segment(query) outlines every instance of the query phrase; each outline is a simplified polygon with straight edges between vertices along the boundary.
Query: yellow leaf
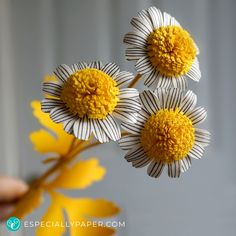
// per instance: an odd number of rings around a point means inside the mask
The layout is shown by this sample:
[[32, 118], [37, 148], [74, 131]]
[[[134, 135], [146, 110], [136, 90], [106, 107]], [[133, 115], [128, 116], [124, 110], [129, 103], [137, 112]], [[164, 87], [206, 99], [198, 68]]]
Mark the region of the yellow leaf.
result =
[[[62, 209], [57, 203], [56, 199], [52, 199], [51, 205], [49, 207], [45, 215], [42, 217], [41, 222], [50, 222], [50, 224], [57, 223], [62, 224], [60, 223], [64, 221], [64, 216], [62, 210]], [[36, 230], [36, 235], [39, 236], [60, 236], [64, 234], [65, 230], [65, 228], [63, 227], [51, 227], [51, 224], [50, 227], [38, 227]]]
[[17, 217], [22, 219], [27, 215], [31, 213], [34, 209], [38, 208], [41, 204], [42, 203], [43, 191], [41, 188], [36, 188], [38, 189], [34, 189], [22, 198], [22, 200], [17, 204], [16, 205], [14, 212], [11, 214]]
[[[68, 197], [50, 190], [50, 194], [52, 199], [52, 204], [49, 208], [46, 214], [42, 219], [42, 221], [65, 222], [62, 213], [64, 209], [71, 225], [71, 227], [69, 228], [71, 236], [109, 236], [114, 235], [116, 231], [114, 228], [110, 228], [96, 224], [91, 218], [97, 217], [95, 218], [113, 217], [119, 213], [120, 209], [113, 203], [109, 201], [102, 199], [95, 199], [85, 198], [77, 199]], [[37, 236], [45, 236], [49, 235], [58, 236], [62, 235], [64, 232], [63, 226], [60, 232], [56, 227], [47, 230], [39, 228], [37, 231]]]
[[53, 82], [58, 81], [57, 77], [54, 75], [46, 75], [43, 80], [45, 82]]
[[87, 160], [81, 160], [71, 167], [67, 167], [63, 168], [57, 178], [50, 183], [49, 183], [48, 187], [51, 188], [57, 188], [76, 189], [81, 189], [85, 188], [89, 186], [94, 182], [96, 181], [100, 181], [104, 176], [106, 171], [104, 167], [100, 166], [98, 160], [94, 158]]
[[63, 125], [61, 124], [57, 124], [52, 121], [47, 113], [43, 113], [41, 110], [41, 106], [39, 101], [32, 101], [31, 105], [33, 109], [33, 113], [34, 115], [44, 127], [49, 129], [52, 133], [52, 134], [48, 131], [44, 129], [41, 129], [30, 134], [30, 139], [33, 144], [34, 144], [35, 150], [41, 153], [57, 153], [60, 155], [65, 155], [68, 151], [74, 137], [70, 135], [63, 130]]

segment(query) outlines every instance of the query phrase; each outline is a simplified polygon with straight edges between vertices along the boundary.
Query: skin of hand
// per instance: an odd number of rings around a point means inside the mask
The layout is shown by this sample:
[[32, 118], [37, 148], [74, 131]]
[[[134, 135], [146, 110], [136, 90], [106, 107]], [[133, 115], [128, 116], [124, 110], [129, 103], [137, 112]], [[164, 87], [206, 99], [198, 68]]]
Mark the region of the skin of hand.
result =
[[22, 196], [28, 191], [28, 185], [22, 181], [18, 179], [12, 177], [4, 176], [0, 176], [0, 221], [2, 221], [6, 220], [6, 217], [14, 210], [14, 206], [17, 201]]

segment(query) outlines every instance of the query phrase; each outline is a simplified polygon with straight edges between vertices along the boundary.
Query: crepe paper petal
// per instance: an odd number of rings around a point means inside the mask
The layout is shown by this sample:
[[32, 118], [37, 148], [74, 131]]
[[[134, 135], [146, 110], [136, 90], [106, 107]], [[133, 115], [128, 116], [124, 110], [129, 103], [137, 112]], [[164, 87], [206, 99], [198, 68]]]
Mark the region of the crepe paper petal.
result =
[[182, 91], [179, 89], [174, 88], [170, 88], [168, 93], [166, 97], [165, 96], [166, 101], [165, 99], [166, 108], [170, 108], [174, 109], [179, 107], [181, 103], [182, 99]]
[[139, 136], [130, 134], [130, 135], [123, 136], [119, 141], [119, 146], [120, 144], [121, 149], [125, 150], [129, 150], [130, 149], [135, 145], [140, 144], [140, 138]]
[[138, 98], [139, 94], [138, 90], [134, 88], [122, 88], [124, 89], [120, 89], [119, 99], [120, 97], [120, 99], [133, 98]]
[[184, 114], [185, 113], [189, 111], [191, 111], [195, 108], [197, 101], [197, 97], [193, 92], [189, 90], [185, 95], [180, 105], [180, 112], [181, 110]]
[[148, 175], [155, 178], [158, 178], [161, 174], [164, 168], [165, 164], [161, 162], [157, 162], [153, 161], [149, 166], [147, 170]]
[[197, 58], [196, 58], [193, 63], [190, 69], [187, 74], [188, 77], [197, 82], [199, 82], [199, 81], [201, 77], [201, 72], [199, 68], [199, 63]]
[[94, 158], [93, 159], [85, 160], [81, 160], [71, 167], [67, 167], [61, 170], [60, 174], [50, 183], [49, 182], [48, 187], [53, 188], [74, 189], [83, 189], [91, 185], [95, 182], [102, 180], [104, 176], [106, 171], [104, 167], [100, 166], [98, 160]]
[[198, 107], [193, 110], [186, 113], [186, 115], [187, 115], [190, 120], [191, 118], [191, 120], [193, 124], [194, 125], [202, 123], [206, 118], [207, 117], [207, 113], [205, 109], [201, 107]]
[[181, 172], [186, 172], [191, 166], [191, 158], [188, 156], [186, 157], [185, 158], [181, 160]]
[[64, 64], [60, 64], [62, 65], [58, 66], [54, 72], [54, 73], [57, 77], [59, 79], [63, 82], [64, 82], [68, 79], [66, 78], [69, 78], [72, 73], [73, 75], [73, 72], [71, 68], [68, 65]]
[[114, 78], [117, 83], [117, 86], [121, 87], [129, 83], [134, 79], [134, 75], [132, 73], [124, 71], [120, 72], [119, 72], [115, 78]]
[[39, 188], [35, 189], [34, 189], [26, 194], [18, 203], [16, 203], [14, 210], [11, 214], [12, 215], [21, 219], [23, 219], [41, 205], [42, 201], [43, 193], [43, 189]]
[[[31, 105], [33, 109], [33, 114], [39, 121], [41, 125], [42, 125], [50, 131], [48, 131], [45, 129], [41, 129], [30, 134], [30, 139], [34, 146], [35, 150], [39, 152], [44, 154], [47, 153], [57, 153], [60, 155], [65, 155], [68, 151], [72, 141], [74, 138], [73, 136], [66, 133], [63, 129], [63, 125], [61, 124], [57, 124], [52, 121], [47, 113], [43, 113], [41, 110], [40, 103], [39, 101], [32, 101]], [[51, 131], [52, 133], [48, 132]]]
[[119, 66], [118, 66], [114, 63], [108, 63], [103, 67], [102, 66], [101, 70], [112, 77], [114, 76], [115, 77], [119, 72], [120, 71]]
[[160, 104], [156, 96], [150, 91], [145, 91], [140, 94], [140, 99], [143, 107], [150, 115], [156, 113], [160, 108]]
[[176, 178], [180, 177], [181, 171], [181, 162], [179, 161], [175, 161], [172, 163], [168, 164], [168, 176], [172, 178]]

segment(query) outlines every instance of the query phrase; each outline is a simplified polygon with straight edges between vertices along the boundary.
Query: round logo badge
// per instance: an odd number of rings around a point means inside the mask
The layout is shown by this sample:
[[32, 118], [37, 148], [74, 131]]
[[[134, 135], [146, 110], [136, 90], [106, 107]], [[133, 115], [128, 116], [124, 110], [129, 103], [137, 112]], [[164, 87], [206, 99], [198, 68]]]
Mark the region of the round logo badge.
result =
[[6, 222], [6, 226], [9, 231], [18, 231], [21, 227], [21, 223], [20, 219], [19, 219], [16, 217], [10, 217]]

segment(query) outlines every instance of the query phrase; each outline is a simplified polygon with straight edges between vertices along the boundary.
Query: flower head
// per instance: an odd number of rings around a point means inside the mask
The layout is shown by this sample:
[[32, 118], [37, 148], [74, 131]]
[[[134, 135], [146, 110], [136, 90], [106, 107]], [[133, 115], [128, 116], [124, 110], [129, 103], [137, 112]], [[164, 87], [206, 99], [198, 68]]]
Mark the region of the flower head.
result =
[[127, 59], [136, 61], [135, 66], [138, 72], [144, 76], [146, 86], [155, 88], [160, 87], [164, 88], [177, 87], [185, 90], [187, 86], [186, 76], [196, 81], [199, 81], [201, 74], [197, 57], [196, 57], [199, 51], [194, 41], [189, 33], [179, 25], [175, 18], [166, 13], [161, 13], [161, 11], [155, 7], [151, 7], [138, 13], [138, 17], [134, 17], [131, 21], [132, 26], [134, 27], [134, 31], [126, 34], [124, 38], [124, 42], [129, 45], [126, 51]]
[[196, 125], [204, 121], [206, 117], [206, 111], [200, 107], [195, 108], [197, 97], [192, 91], [188, 91], [184, 96], [180, 89], [172, 88], [168, 90], [162, 89], [158, 89], [154, 92], [148, 91], [144, 91], [140, 96], [142, 108], [138, 115], [136, 124], [123, 123], [122, 125], [124, 129], [130, 133], [126, 136], [122, 137], [119, 142], [122, 149], [129, 150], [125, 157], [128, 162], [132, 162], [132, 165], [137, 168], [143, 167], [149, 164], [147, 171], [149, 176], [156, 178], [160, 176], [163, 170], [164, 166], [168, 166], [168, 175], [171, 177], [179, 177], [181, 172], [185, 172], [191, 165], [191, 158], [199, 159], [203, 156], [204, 148], [209, 144], [210, 138], [210, 133], [205, 130], [197, 128]]
[[129, 83], [133, 78], [132, 74], [124, 71], [120, 72], [119, 67], [113, 63], [109, 63], [104, 66], [99, 62], [94, 62], [89, 64], [83, 63], [74, 64], [70, 67], [66, 65], [60, 65], [54, 72], [57, 77], [60, 81], [56, 82], [45, 82], [43, 85], [43, 91], [47, 94], [54, 97], [46, 97], [42, 102], [42, 111], [49, 113], [52, 120], [57, 123], [63, 123], [65, 131], [74, 135], [81, 140], [88, 140], [92, 132], [100, 142], [107, 142], [111, 140], [117, 141], [121, 136], [120, 129], [114, 118], [117, 118], [131, 123], [136, 121], [136, 114], [140, 109], [140, 105], [138, 100], [138, 91], [133, 88], [122, 88], [123, 85]]

